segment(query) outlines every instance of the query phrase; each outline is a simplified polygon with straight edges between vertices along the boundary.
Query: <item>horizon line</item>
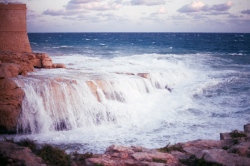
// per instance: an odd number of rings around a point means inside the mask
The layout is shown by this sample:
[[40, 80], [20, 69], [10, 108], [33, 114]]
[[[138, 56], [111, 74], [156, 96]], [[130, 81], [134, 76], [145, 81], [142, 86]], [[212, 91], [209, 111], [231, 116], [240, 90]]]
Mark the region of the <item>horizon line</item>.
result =
[[98, 32], [81, 32], [77, 31], [75, 32], [26, 32], [29, 33], [205, 33], [209, 34], [213, 33], [217, 33], [224, 34], [222, 33], [227, 34], [237, 34], [235, 33], [240, 34], [240, 33], [243, 34], [250, 34], [250, 32], [152, 32], [154, 31], [150, 32], [135, 32], [137, 31], [133, 32], [100, 32], [102, 31]]

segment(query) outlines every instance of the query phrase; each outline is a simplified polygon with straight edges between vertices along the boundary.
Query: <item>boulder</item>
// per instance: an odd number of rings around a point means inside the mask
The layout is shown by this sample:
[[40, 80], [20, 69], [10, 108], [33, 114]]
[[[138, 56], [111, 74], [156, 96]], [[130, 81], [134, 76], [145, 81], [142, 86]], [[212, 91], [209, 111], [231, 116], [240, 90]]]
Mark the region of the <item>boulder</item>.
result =
[[52, 63], [53, 65], [52, 60], [50, 57], [44, 57], [42, 60], [42, 67], [45, 68], [52, 68]]

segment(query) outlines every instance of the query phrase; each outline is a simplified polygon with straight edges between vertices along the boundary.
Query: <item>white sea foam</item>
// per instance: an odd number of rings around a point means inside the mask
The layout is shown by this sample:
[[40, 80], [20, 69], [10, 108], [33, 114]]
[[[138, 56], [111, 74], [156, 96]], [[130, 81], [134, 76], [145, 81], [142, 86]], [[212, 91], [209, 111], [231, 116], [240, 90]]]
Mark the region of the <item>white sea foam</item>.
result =
[[[220, 116], [214, 116], [214, 109], [218, 109], [214, 105], [200, 97], [204, 95], [204, 91], [218, 85], [223, 79], [212, 79], [209, 76], [214, 72], [205, 68], [204, 69], [207, 56], [204, 55], [197, 64], [196, 55], [171, 55], [145, 54], [140, 55], [117, 57], [110, 59], [104, 59], [96, 57], [88, 57], [80, 55], [60, 56], [53, 57], [54, 63], [66, 63], [67, 69], [36, 70], [27, 77], [21, 77], [17, 82], [24, 90], [26, 95], [23, 104], [23, 111], [19, 120], [19, 127], [32, 133], [27, 135], [20, 135], [15, 138], [20, 139], [24, 137], [29, 137], [42, 143], [69, 144], [71, 150], [101, 152], [108, 146], [112, 144], [133, 145], [140, 145], [151, 148], [164, 146], [169, 142], [173, 143], [201, 138], [219, 139], [219, 132], [228, 131], [227, 123], [230, 123], [230, 127], [234, 129], [238, 127], [240, 122], [243, 125], [246, 121], [236, 122], [239, 119], [229, 116], [223, 117], [223, 122]], [[99, 101], [88, 85], [88, 80], [97, 87], [97, 94]], [[138, 75], [138, 73], [144, 73], [148, 74], [148, 78], [144, 78]], [[67, 131], [57, 131], [63, 129]]]

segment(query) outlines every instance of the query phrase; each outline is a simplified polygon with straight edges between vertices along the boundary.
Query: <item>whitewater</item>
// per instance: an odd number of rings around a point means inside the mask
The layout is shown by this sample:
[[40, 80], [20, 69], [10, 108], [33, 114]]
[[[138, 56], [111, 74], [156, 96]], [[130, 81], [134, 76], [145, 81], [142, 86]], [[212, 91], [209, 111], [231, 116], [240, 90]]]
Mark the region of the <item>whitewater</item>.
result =
[[[250, 122], [250, 67], [249, 48], [244, 45], [249, 41], [249, 35], [237, 36], [220, 35], [224, 43], [221, 47], [217, 47], [216, 38], [211, 34], [181, 34], [153, 34], [104, 34], [29, 34], [33, 50], [50, 54], [54, 63], [63, 63], [68, 67], [64, 69], [36, 69], [26, 77], [20, 76], [15, 81], [25, 92], [25, 98], [22, 105], [22, 112], [18, 120], [18, 134], [12, 137], [16, 139], [30, 138], [40, 143], [49, 143], [70, 151], [102, 153], [109, 145], [116, 144], [129, 146], [138, 145], [150, 148], [157, 148], [170, 144], [196, 139], [219, 139], [218, 133], [236, 129], [240, 130], [243, 125]], [[236, 38], [243, 41], [242, 46], [228, 43]], [[206, 47], [214, 41], [214, 47]], [[198, 39], [205, 42], [194, 43]], [[232, 49], [232, 45], [238, 49]], [[227, 45], [224, 41], [228, 41]]]

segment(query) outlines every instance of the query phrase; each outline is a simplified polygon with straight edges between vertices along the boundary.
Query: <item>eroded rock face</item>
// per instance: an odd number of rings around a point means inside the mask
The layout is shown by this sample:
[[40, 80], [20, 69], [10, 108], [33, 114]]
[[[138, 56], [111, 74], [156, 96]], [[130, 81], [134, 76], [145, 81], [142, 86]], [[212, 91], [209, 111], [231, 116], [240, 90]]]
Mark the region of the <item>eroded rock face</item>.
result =
[[4, 63], [0, 64], [0, 78], [9, 78], [18, 76], [20, 72], [20, 65], [12, 63]]
[[4, 79], [0, 79], [0, 133], [14, 133], [16, 130], [17, 120], [21, 112], [21, 108], [22, 102], [24, 95], [24, 91], [19, 87], [17, 85], [12, 79], [6, 78], [2, 78]]
[[20, 74], [24, 72], [30, 72], [34, 71], [34, 68], [65, 68], [67, 67], [63, 64], [53, 64], [50, 56], [44, 53], [29, 53], [25, 52], [21, 53], [7, 52], [1, 52], [0, 50], [0, 59], [2, 63], [13, 63], [17, 65], [20, 65], [20, 70], [19, 72]]
[[53, 66], [52, 60], [47, 54], [41, 53], [29, 53], [25, 52], [21, 53], [5, 52], [0, 52], [0, 133], [15, 133], [18, 118], [21, 112], [22, 105], [22, 101], [24, 96], [24, 91], [19, 87], [17, 85], [11, 78], [16, 77], [19, 75], [26, 76], [28, 75], [28, 72], [34, 71], [34, 68], [65, 68], [66, 66], [62, 64], [57, 64]]

